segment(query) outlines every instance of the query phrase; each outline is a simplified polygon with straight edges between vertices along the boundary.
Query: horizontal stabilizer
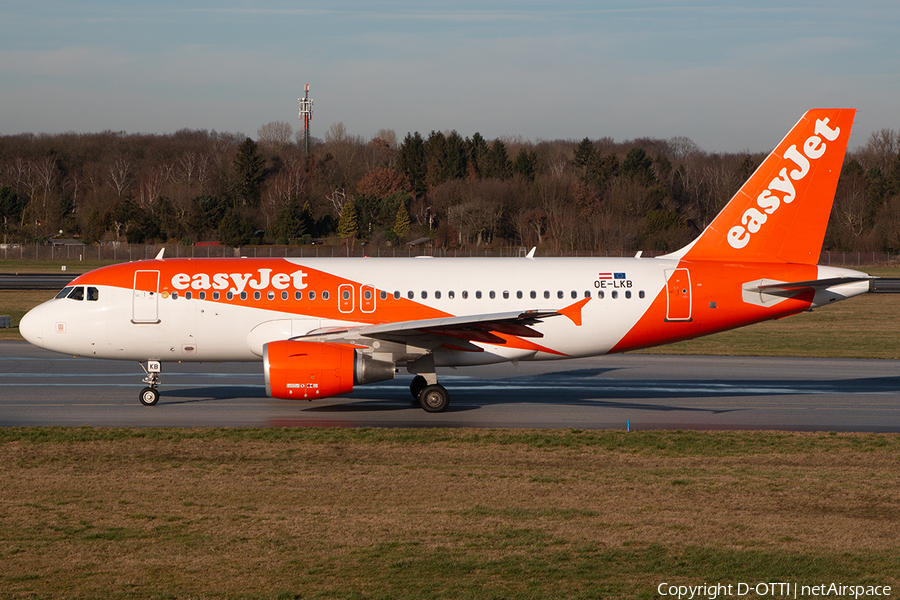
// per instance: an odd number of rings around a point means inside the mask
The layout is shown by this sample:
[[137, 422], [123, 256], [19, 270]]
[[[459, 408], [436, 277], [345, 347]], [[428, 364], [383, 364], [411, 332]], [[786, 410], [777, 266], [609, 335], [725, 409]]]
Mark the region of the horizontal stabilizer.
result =
[[791, 295], [806, 291], [815, 291], [824, 290], [833, 287], [863, 281], [875, 281], [874, 277], [837, 277], [833, 278], [795, 282], [773, 283], [758, 285], [755, 289], [767, 293], [787, 292]]

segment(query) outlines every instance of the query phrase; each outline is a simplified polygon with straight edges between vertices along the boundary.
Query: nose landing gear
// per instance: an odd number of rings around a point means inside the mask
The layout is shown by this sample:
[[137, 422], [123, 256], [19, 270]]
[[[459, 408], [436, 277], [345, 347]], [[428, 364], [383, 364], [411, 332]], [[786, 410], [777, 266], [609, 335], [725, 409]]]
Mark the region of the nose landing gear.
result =
[[152, 406], [156, 404], [161, 396], [157, 388], [159, 385], [159, 377], [161, 370], [161, 362], [154, 360], [148, 360], [146, 368], [143, 363], [139, 363], [147, 376], [141, 381], [149, 385], [140, 392], [139, 398], [142, 405], [147, 406]]

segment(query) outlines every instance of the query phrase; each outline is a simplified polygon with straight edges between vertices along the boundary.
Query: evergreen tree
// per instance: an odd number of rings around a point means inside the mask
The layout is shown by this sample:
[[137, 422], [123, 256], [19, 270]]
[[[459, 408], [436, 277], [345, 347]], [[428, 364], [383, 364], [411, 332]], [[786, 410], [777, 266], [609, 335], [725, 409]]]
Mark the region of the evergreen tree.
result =
[[339, 220], [337, 233], [340, 238], [345, 239], [354, 238], [358, 233], [357, 216], [353, 201], [352, 200], [345, 203], [341, 211]]
[[216, 231], [225, 214], [229, 208], [229, 201], [224, 196], [212, 196], [203, 194], [195, 197], [191, 200], [192, 208], [191, 225], [194, 230], [202, 236], [212, 232]]
[[396, 167], [400, 172], [405, 173], [409, 180], [414, 194], [419, 198], [424, 197], [427, 191], [427, 179], [428, 170], [425, 151], [424, 141], [419, 132], [407, 135], [399, 150], [397, 158]]
[[488, 152], [488, 145], [480, 133], [476, 132], [471, 139], [467, 141], [469, 159], [468, 162], [469, 166], [468, 173], [470, 177], [474, 174], [477, 178], [485, 175], [486, 169], [485, 158]]
[[584, 180], [589, 183], [601, 188], [607, 185], [611, 179], [619, 174], [620, 167], [617, 155], [613, 153], [602, 155], [599, 153], [594, 153], [590, 162], [587, 166], [584, 176]]
[[304, 217], [304, 209], [308, 209], [308, 203], [301, 207], [298, 199], [294, 198], [286, 202], [278, 213], [272, 228], [275, 239], [282, 238], [286, 241], [292, 239], [300, 238], [303, 234], [307, 233], [307, 227], [308, 223]]
[[427, 172], [426, 179], [428, 187], [432, 188], [436, 187], [448, 179], [449, 175], [447, 171], [448, 153], [448, 146], [446, 137], [440, 132], [432, 131], [429, 136], [424, 145]]
[[445, 168], [448, 179], [461, 179], [466, 177], [468, 160], [465, 140], [454, 129], [447, 138], [447, 156]]
[[399, 241], [403, 240], [409, 232], [411, 223], [405, 202], [401, 202], [398, 208], [393, 228], [393, 232]]
[[237, 210], [232, 208], [227, 211], [218, 227], [218, 236], [219, 240], [223, 245], [235, 247], [239, 247], [248, 244], [255, 228], [246, 220], [241, 218]]
[[522, 148], [517, 155], [512, 167], [515, 174], [519, 174], [530, 181], [534, 181], [536, 172], [537, 158], [537, 154], [533, 151], [529, 152]]
[[595, 151], [593, 143], [589, 138], [585, 137], [576, 148], [572, 161], [573, 165], [580, 168], [584, 168], [591, 164]]
[[656, 183], [656, 178], [652, 168], [652, 160], [641, 147], [633, 147], [626, 156], [622, 164], [621, 171], [623, 175], [629, 177], [638, 183], [648, 186]]
[[260, 154], [256, 143], [249, 136], [239, 147], [234, 161], [235, 185], [236, 199], [240, 205], [255, 207], [259, 207], [261, 186], [265, 176], [265, 161]]
[[6, 233], [12, 224], [19, 223], [28, 201], [26, 196], [18, 193], [9, 186], [2, 186], [0, 189], [0, 216], [3, 222], [3, 232]]
[[490, 146], [483, 160], [485, 166], [481, 171], [484, 176], [499, 179], [507, 179], [512, 175], [513, 169], [504, 143], [499, 140], [495, 140]]

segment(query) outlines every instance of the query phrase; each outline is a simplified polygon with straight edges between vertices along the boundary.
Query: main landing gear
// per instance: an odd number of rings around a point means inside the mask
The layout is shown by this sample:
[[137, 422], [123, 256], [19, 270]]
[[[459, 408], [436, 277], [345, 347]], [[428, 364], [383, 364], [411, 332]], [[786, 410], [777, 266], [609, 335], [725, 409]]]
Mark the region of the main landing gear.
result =
[[159, 383], [159, 377], [161, 370], [161, 365], [159, 361], [153, 360], [148, 360], [146, 368], [142, 362], [141, 365], [147, 375], [142, 381], [149, 385], [140, 392], [139, 398], [141, 403], [145, 406], [151, 406], [156, 405], [160, 397], [158, 389]]
[[409, 372], [418, 373], [413, 379], [410, 385], [410, 390], [413, 396], [425, 411], [434, 413], [445, 411], [449, 405], [449, 392], [437, 382], [434, 365], [433, 355], [429, 354], [412, 363], [408, 367]]
[[424, 410], [428, 412], [443, 412], [449, 405], [449, 393], [443, 386], [437, 383], [431, 384], [427, 382], [426, 378], [421, 375], [417, 375], [412, 381], [410, 385], [410, 390], [413, 396], [419, 403]]

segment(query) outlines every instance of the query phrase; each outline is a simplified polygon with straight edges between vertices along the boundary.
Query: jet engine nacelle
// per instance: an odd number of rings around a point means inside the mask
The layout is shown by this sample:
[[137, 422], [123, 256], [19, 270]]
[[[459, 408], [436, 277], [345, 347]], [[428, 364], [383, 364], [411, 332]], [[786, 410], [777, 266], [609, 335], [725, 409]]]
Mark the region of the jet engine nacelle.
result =
[[354, 385], [358, 385], [393, 379], [395, 370], [394, 363], [376, 360], [361, 353], [354, 346], [331, 343], [282, 340], [266, 343], [262, 348], [267, 396], [284, 399], [313, 399], [334, 396], [351, 392]]

